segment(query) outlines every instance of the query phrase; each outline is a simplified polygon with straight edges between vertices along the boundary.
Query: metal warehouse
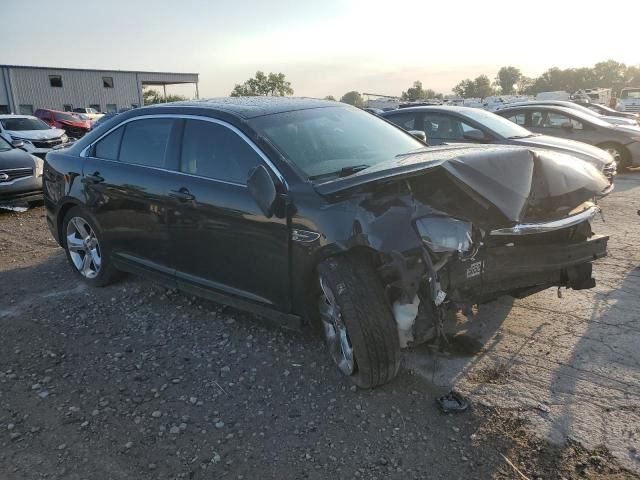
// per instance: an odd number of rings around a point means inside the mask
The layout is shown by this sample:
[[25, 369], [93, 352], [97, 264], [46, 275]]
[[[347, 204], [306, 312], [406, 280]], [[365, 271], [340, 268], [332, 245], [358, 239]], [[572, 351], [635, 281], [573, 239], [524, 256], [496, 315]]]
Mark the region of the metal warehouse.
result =
[[126, 108], [133, 108], [143, 105], [143, 86], [162, 86], [166, 97], [166, 85], [193, 84], [195, 88], [195, 97], [198, 98], [198, 73], [177, 73], [87, 69], [5, 65], [0, 65], [0, 114], [5, 113], [31, 114], [40, 108], [69, 111], [77, 107], [91, 107], [102, 112], [114, 112]]

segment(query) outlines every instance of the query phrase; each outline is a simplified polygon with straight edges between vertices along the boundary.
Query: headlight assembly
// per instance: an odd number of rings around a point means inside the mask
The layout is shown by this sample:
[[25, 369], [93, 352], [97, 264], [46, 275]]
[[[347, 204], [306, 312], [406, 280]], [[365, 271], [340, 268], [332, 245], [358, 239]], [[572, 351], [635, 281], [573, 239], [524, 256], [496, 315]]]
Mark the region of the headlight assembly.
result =
[[416, 228], [423, 241], [435, 253], [460, 251], [461, 252], [468, 252], [472, 247], [472, 223], [444, 216], [432, 216], [430, 217], [424, 217], [416, 221]]

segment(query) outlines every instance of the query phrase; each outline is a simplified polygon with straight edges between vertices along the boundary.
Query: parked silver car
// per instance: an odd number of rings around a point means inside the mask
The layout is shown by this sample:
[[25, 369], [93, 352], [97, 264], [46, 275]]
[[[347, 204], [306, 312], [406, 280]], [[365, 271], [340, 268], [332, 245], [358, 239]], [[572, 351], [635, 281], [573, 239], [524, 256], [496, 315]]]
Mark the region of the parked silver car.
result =
[[530, 106], [528, 105], [538, 106], [545, 105], [562, 107], [574, 109], [582, 112], [583, 114], [595, 116], [601, 120], [614, 125], [618, 125], [636, 127], [639, 125], [638, 120], [634, 118], [625, 118], [618, 115], [608, 115], [597, 112], [571, 101], [555, 100], [533, 100], [535, 101], [521, 102], [516, 102], [505, 104], [505, 106], [498, 109], [499, 110], [503, 108], [510, 108], [518, 106]]
[[585, 114], [575, 109], [548, 105], [528, 105], [524, 106], [505, 108], [495, 113], [533, 132], [583, 142], [600, 147], [611, 154], [616, 162], [619, 170], [628, 166], [635, 166], [640, 165], [640, 128], [632, 127], [616, 126], [601, 120], [596, 116]]
[[447, 143], [477, 143], [511, 145], [542, 148], [568, 154], [586, 161], [595, 166], [613, 183], [617, 167], [613, 157], [602, 149], [580, 142], [534, 133], [495, 114], [478, 108], [447, 106], [420, 106], [381, 113], [382, 117], [409, 131], [421, 130], [425, 132], [429, 145], [439, 145]]
[[0, 136], [10, 143], [15, 140], [23, 142], [23, 150], [44, 159], [45, 155], [55, 146], [66, 144], [69, 140], [64, 130], [51, 127], [41, 120], [34, 116], [26, 115], [18, 115], [9, 114], [5, 115], [0, 115]]
[[22, 205], [42, 199], [42, 183], [43, 161], [39, 158], [29, 154], [20, 148], [21, 142], [15, 142], [14, 146], [0, 136], [0, 206]]

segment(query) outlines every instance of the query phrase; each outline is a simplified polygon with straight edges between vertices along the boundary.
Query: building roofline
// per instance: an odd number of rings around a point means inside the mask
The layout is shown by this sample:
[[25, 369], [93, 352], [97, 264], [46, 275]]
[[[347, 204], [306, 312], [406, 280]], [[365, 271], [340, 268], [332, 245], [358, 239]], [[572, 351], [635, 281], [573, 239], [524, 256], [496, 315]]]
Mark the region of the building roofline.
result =
[[192, 75], [199, 76], [199, 73], [191, 72], [170, 72], [148, 71], [130, 70], [108, 69], [77, 68], [65, 67], [34, 66], [32, 65], [22, 65], [0, 64], [0, 68], [14, 68], [35, 69], [54, 70], [77, 71], [103, 72], [124, 73], [150, 74], [173, 75]]

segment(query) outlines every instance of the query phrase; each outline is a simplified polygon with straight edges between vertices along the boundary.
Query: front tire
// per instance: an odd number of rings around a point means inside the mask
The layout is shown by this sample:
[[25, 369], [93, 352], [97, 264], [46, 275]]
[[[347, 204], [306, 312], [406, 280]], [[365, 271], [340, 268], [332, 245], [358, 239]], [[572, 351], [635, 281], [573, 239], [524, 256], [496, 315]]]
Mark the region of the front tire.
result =
[[342, 374], [349, 377], [360, 388], [372, 388], [389, 382], [398, 374], [401, 356], [396, 323], [386, 297], [384, 287], [370, 260], [365, 255], [353, 254], [346, 254], [327, 259], [318, 266], [320, 289], [319, 310], [325, 334], [325, 339], [332, 358]]
[[628, 167], [630, 163], [629, 153], [624, 146], [614, 143], [605, 143], [597, 146], [613, 156], [618, 171], [622, 171]]
[[108, 250], [102, 239], [99, 230], [89, 216], [79, 207], [73, 207], [66, 215], [63, 221], [62, 230], [63, 242], [67, 258], [74, 271], [89, 285], [97, 287], [105, 286], [116, 280], [118, 273], [111, 263]]

